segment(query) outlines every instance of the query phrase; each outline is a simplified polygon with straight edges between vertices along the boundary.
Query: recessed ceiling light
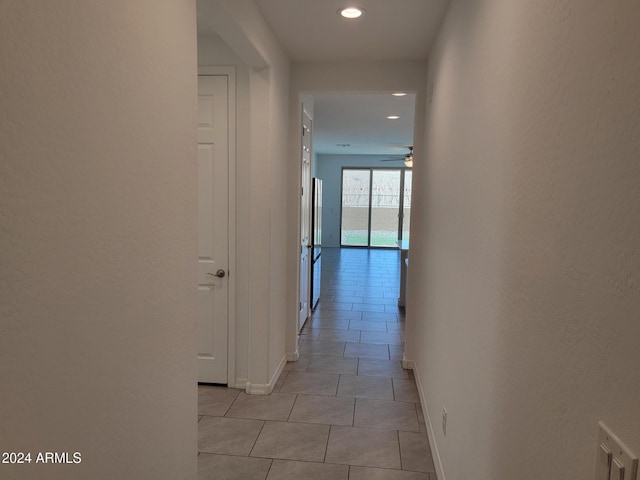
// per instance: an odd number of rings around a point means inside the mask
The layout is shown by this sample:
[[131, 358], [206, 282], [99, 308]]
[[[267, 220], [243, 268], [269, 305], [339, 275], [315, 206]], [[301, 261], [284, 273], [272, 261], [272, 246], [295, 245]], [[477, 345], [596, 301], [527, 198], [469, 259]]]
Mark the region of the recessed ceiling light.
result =
[[395, 120], [401, 118], [397, 115], [390, 115], [385, 118], [392, 120]]
[[341, 16], [345, 18], [352, 19], [359, 18], [365, 13], [364, 10], [356, 7], [344, 7], [346, 8], [341, 8], [338, 12]]
[[396, 92], [391, 94], [394, 96], [399, 97], [405, 96], [408, 94], [404, 92]]

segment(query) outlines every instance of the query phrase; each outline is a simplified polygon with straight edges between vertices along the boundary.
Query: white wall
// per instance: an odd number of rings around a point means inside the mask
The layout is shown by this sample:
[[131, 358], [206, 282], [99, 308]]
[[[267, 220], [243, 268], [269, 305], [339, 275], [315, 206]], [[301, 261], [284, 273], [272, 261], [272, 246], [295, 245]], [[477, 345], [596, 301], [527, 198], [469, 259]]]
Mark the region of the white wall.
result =
[[[428, 410], [446, 479], [593, 479], [598, 419], [604, 421], [634, 450], [640, 453], [640, 356], [637, 343], [640, 336], [640, 191], [637, 184], [640, 178], [640, 56], [640, 7], [637, 2], [584, 0], [522, 2], [489, 0], [473, 2], [453, 1], [430, 60], [428, 86], [433, 85], [433, 101], [427, 105], [426, 164], [415, 162], [410, 263], [408, 322], [416, 327], [407, 336]], [[446, 437], [440, 426], [443, 406], [449, 411]]]
[[238, 147], [238, 206], [237, 221], [240, 243], [237, 247], [239, 275], [237, 287], [238, 321], [237, 342], [243, 346], [246, 342], [247, 388], [250, 393], [270, 393], [285, 362], [285, 348], [286, 256], [288, 223], [286, 199], [287, 185], [287, 137], [289, 121], [289, 61], [252, 0], [215, 0], [198, 3], [198, 10], [203, 20], [216, 30], [230, 48], [231, 53], [218, 45], [214, 47], [212, 39], [200, 41], [203, 51], [199, 61], [217, 65], [231, 63], [239, 68], [239, 79], [248, 73], [248, 84], [239, 85], [239, 106], [244, 104], [245, 113], [239, 112]]
[[322, 247], [340, 247], [341, 198], [342, 167], [404, 168], [403, 161], [380, 163], [381, 158], [386, 160], [389, 156], [361, 155], [338, 155], [318, 154], [316, 162], [316, 177], [323, 180]]
[[[271, 212], [271, 245], [270, 256], [271, 260], [269, 281], [271, 292], [270, 313], [271, 321], [269, 333], [269, 365], [270, 385], [275, 382], [286, 361], [286, 330], [288, 325], [286, 304], [288, 289], [292, 285], [287, 283], [287, 256], [291, 253], [287, 249], [287, 240], [288, 226], [295, 221], [288, 216], [287, 194], [290, 186], [287, 182], [290, 167], [288, 145], [289, 122], [289, 100], [290, 74], [289, 63], [281, 61], [271, 68], [270, 115], [267, 123], [270, 127], [272, 153], [270, 174], [272, 199]], [[264, 254], [257, 240], [261, 254]], [[261, 310], [258, 314], [264, 314]]]
[[96, 2], [46, 2], [25, 0], [2, 3], [0, 18], [0, 105], [0, 224], [0, 427], [1, 451], [32, 452], [34, 463], [37, 451], [81, 452], [83, 462], [77, 465], [0, 465], [2, 479], [88, 479], [138, 478], [171, 479], [196, 477], [196, 208], [196, 83], [195, 4], [190, 1], [158, 3], [152, 0]]

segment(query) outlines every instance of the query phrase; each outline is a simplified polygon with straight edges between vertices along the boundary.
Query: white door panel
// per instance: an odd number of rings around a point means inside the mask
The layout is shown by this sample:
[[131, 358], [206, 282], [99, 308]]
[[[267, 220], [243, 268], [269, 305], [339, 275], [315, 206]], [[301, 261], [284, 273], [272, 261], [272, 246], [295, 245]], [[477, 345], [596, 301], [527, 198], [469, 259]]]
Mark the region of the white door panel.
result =
[[[228, 384], [227, 366], [228, 348], [228, 282], [227, 278], [228, 262], [228, 182], [229, 156], [228, 133], [228, 76], [199, 76], [198, 117], [198, 329], [198, 382]], [[224, 276], [215, 276], [218, 271], [224, 272]]]

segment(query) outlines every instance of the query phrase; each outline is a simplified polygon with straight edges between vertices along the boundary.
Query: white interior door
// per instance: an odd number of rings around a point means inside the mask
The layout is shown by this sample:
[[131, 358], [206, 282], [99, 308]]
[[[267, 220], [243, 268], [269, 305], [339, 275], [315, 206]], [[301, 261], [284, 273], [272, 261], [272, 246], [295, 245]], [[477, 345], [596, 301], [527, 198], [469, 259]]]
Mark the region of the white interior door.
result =
[[228, 297], [229, 287], [227, 278], [229, 257], [228, 233], [229, 225], [228, 180], [229, 168], [228, 121], [228, 75], [204, 75], [198, 77], [198, 218], [199, 225], [198, 252], [198, 382], [228, 384]]
[[301, 164], [301, 237], [300, 280], [300, 310], [299, 315], [298, 330], [301, 329], [309, 314], [310, 284], [310, 248], [312, 244], [310, 236], [311, 234], [311, 160], [312, 136], [312, 120], [308, 113], [303, 109], [302, 147]]

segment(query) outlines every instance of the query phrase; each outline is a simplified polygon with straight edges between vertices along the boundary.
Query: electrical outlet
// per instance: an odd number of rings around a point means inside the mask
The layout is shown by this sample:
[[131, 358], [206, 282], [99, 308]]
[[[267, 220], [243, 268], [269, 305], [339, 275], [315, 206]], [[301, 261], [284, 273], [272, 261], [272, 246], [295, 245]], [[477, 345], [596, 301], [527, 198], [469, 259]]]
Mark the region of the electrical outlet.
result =
[[442, 414], [442, 427], [443, 433], [446, 437], [447, 421], [447, 410], [444, 408], [443, 407]]
[[605, 425], [599, 421], [598, 436], [598, 451], [596, 465], [596, 480], [636, 480], [637, 474], [638, 459], [636, 455], [628, 449], [616, 435]]

